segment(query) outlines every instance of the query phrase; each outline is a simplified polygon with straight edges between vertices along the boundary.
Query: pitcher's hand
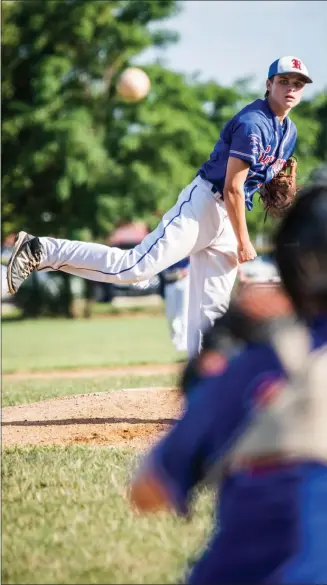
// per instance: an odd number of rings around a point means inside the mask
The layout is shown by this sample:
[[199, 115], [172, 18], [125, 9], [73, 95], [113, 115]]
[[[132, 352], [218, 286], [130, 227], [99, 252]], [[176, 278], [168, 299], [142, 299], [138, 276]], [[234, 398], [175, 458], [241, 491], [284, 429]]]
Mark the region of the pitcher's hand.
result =
[[249, 241], [243, 244], [239, 244], [238, 247], [238, 259], [239, 263], [242, 263], [251, 260], [253, 260], [257, 255], [256, 251], [250, 240]]

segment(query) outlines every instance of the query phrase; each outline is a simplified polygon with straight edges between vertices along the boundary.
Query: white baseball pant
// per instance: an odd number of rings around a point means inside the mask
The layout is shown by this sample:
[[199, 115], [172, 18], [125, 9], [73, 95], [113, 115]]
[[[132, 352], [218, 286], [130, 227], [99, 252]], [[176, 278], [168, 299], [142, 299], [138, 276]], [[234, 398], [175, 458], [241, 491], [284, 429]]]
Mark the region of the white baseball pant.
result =
[[178, 280], [176, 282], [166, 283], [165, 288], [165, 309], [166, 317], [168, 322], [171, 339], [177, 351], [187, 351], [187, 323], [188, 315], [189, 293], [189, 273], [185, 277]]
[[188, 352], [190, 356], [198, 352], [201, 346], [202, 334], [213, 322], [216, 317], [225, 313], [229, 305], [231, 293], [237, 273], [237, 241], [224, 204], [219, 193], [215, 194], [211, 191], [212, 184], [198, 176], [180, 193], [175, 205], [165, 214], [156, 229], [145, 237], [142, 242], [129, 251], [100, 244], [44, 237], [40, 238], [44, 254], [38, 270], [43, 271], [61, 270], [67, 273], [99, 282], [124, 283], [140, 282], [151, 278], [158, 273], [186, 257], [190, 256], [190, 290], [188, 320]]

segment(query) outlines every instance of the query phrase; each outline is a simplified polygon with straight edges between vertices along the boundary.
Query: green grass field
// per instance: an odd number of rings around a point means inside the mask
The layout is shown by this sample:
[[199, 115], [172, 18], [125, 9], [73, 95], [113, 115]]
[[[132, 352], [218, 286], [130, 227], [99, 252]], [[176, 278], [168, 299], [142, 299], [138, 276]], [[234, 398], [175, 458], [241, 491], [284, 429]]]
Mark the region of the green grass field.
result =
[[56, 379], [55, 381], [50, 379], [30, 380], [27, 378], [24, 380], [8, 380], [4, 379], [2, 385], [2, 407], [35, 402], [54, 398], [81, 394], [113, 391], [117, 389], [129, 388], [156, 387], [160, 386], [171, 387], [176, 384], [176, 375], [134, 376], [128, 375], [107, 378], [103, 376], [92, 379], [85, 379], [81, 378], [73, 379]]
[[[70, 446], [66, 447], [31, 447], [3, 448], [2, 467], [2, 582], [6, 584], [34, 584], [43, 583], [66, 584], [173, 583], [182, 582], [187, 565], [198, 554], [205, 543], [212, 524], [213, 512], [213, 494], [204, 489], [194, 501], [194, 513], [188, 520], [166, 513], [157, 516], [139, 517], [130, 508], [126, 494], [131, 476], [140, 455], [131, 449], [102, 446]], [[3, 324], [3, 372], [94, 366], [135, 363], [168, 363], [177, 359], [171, 347], [164, 319], [159, 317], [139, 317], [88, 321], [41, 320], [34, 322], [16, 322]], [[2, 387], [2, 406], [27, 403], [61, 396], [106, 391], [129, 387], [172, 386], [176, 381], [175, 375], [137, 376], [126, 376], [64, 379], [15, 380], [4, 377]]]
[[101, 367], [106, 366], [151, 363], [170, 363], [177, 358], [174, 348], [170, 341], [167, 324], [164, 316], [132, 316], [84, 320], [46, 319], [6, 322], [2, 323], [2, 372], [29, 371], [70, 368]]
[[135, 515], [128, 504], [126, 493], [128, 482], [137, 461], [135, 453], [121, 449], [78, 447], [64, 448], [11, 449], [5, 452], [3, 458], [2, 529], [2, 582], [21, 584], [66, 584], [175, 583], [182, 578], [187, 563], [203, 546], [210, 527], [210, 518], [212, 514], [212, 498], [210, 492], [203, 492], [195, 502], [194, 514], [191, 521], [165, 513], [155, 516], [140, 517]]

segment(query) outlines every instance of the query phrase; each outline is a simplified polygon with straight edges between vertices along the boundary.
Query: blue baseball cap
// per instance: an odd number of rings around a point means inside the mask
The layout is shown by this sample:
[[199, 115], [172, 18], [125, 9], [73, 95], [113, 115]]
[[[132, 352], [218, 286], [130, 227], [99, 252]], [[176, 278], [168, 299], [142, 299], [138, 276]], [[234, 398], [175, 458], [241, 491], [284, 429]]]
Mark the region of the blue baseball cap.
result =
[[291, 73], [301, 75], [305, 79], [306, 83], [312, 83], [312, 80], [309, 76], [308, 69], [301, 60], [296, 57], [292, 56], [285, 56], [278, 59], [271, 64], [269, 68], [268, 75], [268, 80], [275, 75], [278, 75]]

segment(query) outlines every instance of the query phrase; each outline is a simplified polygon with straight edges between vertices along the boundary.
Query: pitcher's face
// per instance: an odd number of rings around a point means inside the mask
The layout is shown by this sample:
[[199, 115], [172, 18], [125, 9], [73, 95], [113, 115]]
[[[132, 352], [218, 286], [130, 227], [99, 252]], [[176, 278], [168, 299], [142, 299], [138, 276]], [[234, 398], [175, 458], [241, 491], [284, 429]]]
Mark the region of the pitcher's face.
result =
[[285, 74], [275, 75], [272, 79], [268, 79], [266, 85], [271, 100], [282, 109], [288, 110], [296, 106], [300, 102], [306, 82], [301, 75], [291, 73], [289, 74]]

